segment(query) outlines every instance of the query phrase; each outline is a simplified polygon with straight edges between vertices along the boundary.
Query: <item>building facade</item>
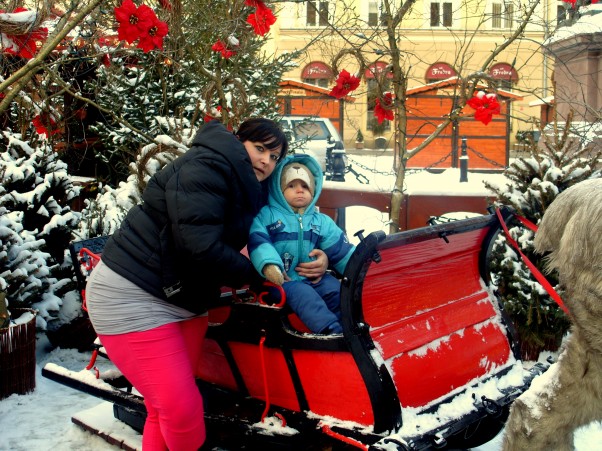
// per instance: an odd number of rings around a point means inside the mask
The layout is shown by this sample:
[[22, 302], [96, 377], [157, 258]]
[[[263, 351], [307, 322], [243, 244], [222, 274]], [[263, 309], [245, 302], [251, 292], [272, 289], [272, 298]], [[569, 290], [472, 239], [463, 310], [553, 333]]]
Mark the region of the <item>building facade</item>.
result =
[[[436, 1], [417, 0], [396, 28], [396, 38], [400, 53], [400, 65], [407, 78], [407, 90], [453, 77], [466, 77], [479, 71], [491, 85], [521, 96], [520, 100], [514, 101], [508, 109], [510, 117], [510, 138], [514, 140], [515, 132], [534, 129], [533, 119], [539, 119], [540, 109], [529, 104], [552, 94], [550, 57], [542, 50], [541, 45], [555, 29], [559, 9], [563, 12], [564, 4], [551, 0], [545, 0], [536, 6], [530, 21], [521, 25], [521, 18], [529, 4], [499, 0]], [[268, 52], [280, 53], [303, 50], [297, 66], [285, 74], [285, 78], [328, 89], [332, 87], [339, 71], [345, 69], [352, 74], [362, 72], [364, 76], [359, 88], [352, 93], [357, 101], [344, 104], [344, 128], [343, 139], [351, 147], [360, 129], [369, 147], [374, 123], [374, 80], [390, 67], [391, 58], [386, 31], [387, 16], [384, 12], [382, 0], [339, 0], [333, 1], [278, 2], [277, 21], [272, 30], [273, 37], [266, 48]], [[523, 36], [510, 44], [484, 67], [493, 50], [524, 24]], [[341, 50], [360, 47], [364, 66], [359, 60]], [[403, 3], [399, 0], [389, 0], [397, 9]], [[389, 125], [383, 132], [391, 134]]]

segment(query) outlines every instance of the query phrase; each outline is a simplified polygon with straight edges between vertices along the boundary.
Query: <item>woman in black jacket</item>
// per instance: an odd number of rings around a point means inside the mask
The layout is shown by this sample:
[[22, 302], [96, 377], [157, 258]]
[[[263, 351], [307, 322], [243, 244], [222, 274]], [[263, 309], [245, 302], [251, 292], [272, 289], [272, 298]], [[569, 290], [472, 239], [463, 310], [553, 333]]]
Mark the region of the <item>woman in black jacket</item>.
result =
[[[144, 451], [165, 450], [176, 451], [199, 449], [205, 439], [202, 399], [194, 380], [194, 372], [198, 364], [202, 341], [208, 326], [207, 301], [219, 298], [221, 286], [237, 288], [245, 284], [257, 283], [258, 276], [250, 262], [240, 251], [245, 246], [252, 220], [265, 202], [264, 183], [287, 152], [287, 140], [276, 122], [259, 118], [245, 121], [234, 135], [216, 120], [208, 123], [197, 134], [190, 149], [151, 178], [142, 196], [143, 203], [131, 209], [119, 229], [108, 241], [87, 285], [87, 305], [91, 321], [111, 360], [144, 397], [148, 414], [143, 433]], [[327, 265], [327, 258], [321, 253], [316, 261], [304, 264], [298, 271], [309, 278], [323, 274]]]

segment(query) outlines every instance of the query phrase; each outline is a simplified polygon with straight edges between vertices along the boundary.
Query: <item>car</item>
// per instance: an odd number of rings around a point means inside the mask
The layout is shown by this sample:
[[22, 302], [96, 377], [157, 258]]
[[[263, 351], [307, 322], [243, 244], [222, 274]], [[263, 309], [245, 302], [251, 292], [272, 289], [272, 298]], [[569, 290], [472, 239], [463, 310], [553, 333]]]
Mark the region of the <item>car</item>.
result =
[[316, 158], [327, 176], [333, 162], [327, 163], [327, 149], [330, 147], [334, 156], [343, 156], [339, 159], [346, 162], [345, 149], [342, 139], [337, 130], [329, 119], [320, 117], [286, 115], [281, 118], [280, 123], [290, 142], [290, 148], [291, 152], [299, 153], [300, 152], [309, 154]]

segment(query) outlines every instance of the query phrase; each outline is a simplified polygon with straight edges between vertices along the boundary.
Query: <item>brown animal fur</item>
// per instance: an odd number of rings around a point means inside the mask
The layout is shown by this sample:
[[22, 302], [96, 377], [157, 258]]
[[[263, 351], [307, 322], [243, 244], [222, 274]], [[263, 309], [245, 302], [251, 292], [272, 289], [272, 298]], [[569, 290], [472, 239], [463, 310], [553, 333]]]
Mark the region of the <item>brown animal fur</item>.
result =
[[544, 383], [535, 380], [531, 388], [514, 402], [507, 422], [503, 444], [503, 451], [565, 451], [574, 450], [573, 433], [575, 429], [596, 420], [602, 420], [602, 178], [580, 182], [560, 194], [545, 212], [534, 241], [534, 246], [539, 253], [550, 252], [547, 258], [547, 271], [558, 271], [559, 280], [564, 290], [563, 300], [571, 315], [572, 326], [571, 333], [557, 362], [540, 378]]

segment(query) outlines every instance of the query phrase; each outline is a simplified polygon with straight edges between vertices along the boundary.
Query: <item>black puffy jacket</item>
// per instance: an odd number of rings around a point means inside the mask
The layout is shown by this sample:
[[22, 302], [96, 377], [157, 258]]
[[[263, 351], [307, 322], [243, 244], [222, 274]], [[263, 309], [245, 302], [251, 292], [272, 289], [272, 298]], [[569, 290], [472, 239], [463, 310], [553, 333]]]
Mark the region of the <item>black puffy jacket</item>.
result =
[[[190, 149], [151, 178], [143, 194], [143, 204], [134, 207], [129, 211], [120, 228], [108, 241], [102, 255], [103, 262], [116, 272], [148, 292], [198, 314], [206, 310], [208, 300], [216, 299], [222, 286], [239, 287], [256, 279], [257, 275], [249, 260], [239, 252], [246, 244], [251, 223], [263, 203], [262, 186], [256, 178], [247, 152], [242, 143], [219, 123], [213, 120], [198, 132]], [[165, 290], [171, 288], [181, 288], [178, 293], [168, 297]]]

